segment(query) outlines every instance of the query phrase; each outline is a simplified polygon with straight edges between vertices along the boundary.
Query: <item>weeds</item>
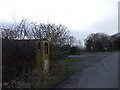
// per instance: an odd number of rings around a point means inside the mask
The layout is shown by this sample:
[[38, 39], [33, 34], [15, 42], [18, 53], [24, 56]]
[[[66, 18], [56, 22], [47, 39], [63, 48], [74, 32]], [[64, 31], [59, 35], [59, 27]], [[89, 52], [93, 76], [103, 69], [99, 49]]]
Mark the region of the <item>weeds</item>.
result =
[[68, 57], [61, 60], [55, 61], [53, 61], [51, 62], [52, 66], [51, 70], [49, 71], [51, 72], [45, 73], [39, 70], [35, 69], [33, 71], [29, 76], [30, 82], [30, 88], [50, 88], [54, 87], [59, 83], [65, 79], [70, 73], [74, 71], [73, 66], [73, 64], [72, 63], [76, 60], [72, 60], [77, 58], [76, 57]]

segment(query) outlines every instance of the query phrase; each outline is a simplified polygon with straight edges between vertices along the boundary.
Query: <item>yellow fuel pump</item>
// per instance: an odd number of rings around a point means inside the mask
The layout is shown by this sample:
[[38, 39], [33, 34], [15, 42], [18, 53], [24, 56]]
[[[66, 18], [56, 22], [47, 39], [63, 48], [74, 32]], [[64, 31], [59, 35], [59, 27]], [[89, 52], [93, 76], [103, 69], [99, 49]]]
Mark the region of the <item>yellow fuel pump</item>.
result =
[[44, 41], [39, 42], [41, 41], [37, 42], [36, 43], [36, 63], [38, 68], [41, 69], [42, 69], [43, 72], [49, 72], [49, 42], [46, 40], [42, 40]]

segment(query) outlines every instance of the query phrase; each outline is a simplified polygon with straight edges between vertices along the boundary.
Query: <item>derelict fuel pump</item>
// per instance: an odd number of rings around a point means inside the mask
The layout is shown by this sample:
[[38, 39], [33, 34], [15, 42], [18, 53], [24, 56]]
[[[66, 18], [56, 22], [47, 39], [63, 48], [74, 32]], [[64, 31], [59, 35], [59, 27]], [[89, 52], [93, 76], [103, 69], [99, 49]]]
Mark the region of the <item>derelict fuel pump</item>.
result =
[[37, 68], [42, 69], [43, 72], [49, 72], [49, 41], [47, 40], [43, 40], [41, 41], [37, 41], [36, 44], [36, 60]]

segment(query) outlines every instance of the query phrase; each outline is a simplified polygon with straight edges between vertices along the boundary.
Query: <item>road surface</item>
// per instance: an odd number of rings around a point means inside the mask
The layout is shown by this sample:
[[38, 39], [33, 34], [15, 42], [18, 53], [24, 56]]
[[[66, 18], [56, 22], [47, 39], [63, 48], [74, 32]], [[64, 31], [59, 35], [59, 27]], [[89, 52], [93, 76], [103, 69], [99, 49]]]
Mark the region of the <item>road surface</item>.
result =
[[77, 62], [74, 68], [75, 68], [75, 72], [69, 77], [58, 86], [57, 88], [118, 88], [118, 52], [103, 52], [105, 53], [100, 53], [84, 54], [77, 57], [80, 57], [79, 62]]

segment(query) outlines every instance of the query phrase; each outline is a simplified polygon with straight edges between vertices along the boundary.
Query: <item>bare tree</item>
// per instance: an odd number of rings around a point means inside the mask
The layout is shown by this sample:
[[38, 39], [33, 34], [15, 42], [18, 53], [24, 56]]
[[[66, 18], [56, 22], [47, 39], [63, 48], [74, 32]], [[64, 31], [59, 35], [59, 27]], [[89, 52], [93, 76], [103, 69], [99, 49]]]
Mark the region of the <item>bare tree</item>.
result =
[[17, 38], [24, 39], [26, 37], [28, 37], [29, 33], [29, 22], [28, 24], [27, 19], [24, 19], [19, 22], [20, 23], [9, 25], [9, 27], [5, 26], [1, 27], [2, 29], [2, 37], [4, 38], [13, 39], [17, 39], [15, 38], [19, 39]]
[[12, 24], [11, 26], [7, 27], [3, 26], [1, 27], [2, 33], [2, 38], [13, 39], [15, 38], [15, 33], [13, 29], [14, 28]]
[[74, 46], [76, 42], [76, 38], [72, 36], [69, 36], [68, 43], [70, 46]]
[[59, 24], [61, 25], [56, 25], [51, 23], [45, 24], [43, 23], [31, 22], [26, 19], [22, 19], [21, 21], [13, 25], [11, 25], [11, 27], [6, 28], [6, 26], [2, 27], [2, 34], [3, 38], [14, 39], [25, 39], [25, 38], [29, 39], [34, 38], [32, 39], [37, 39], [42, 40], [44, 38], [48, 39], [52, 44], [60, 45], [64, 45], [68, 44], [68, 43], [72, 45], [74, 42], [74, 37], [70, 35], [70, 31], [68, 30], [66, 26]]
[[46, 38], [47, 39], [53, 44], [62, 45], [67, 44], [69, 39], [70, 39], [69, 31], [66, 26], [61, 25], [49, 24], [40, 24], [42, 23], [38, 24], [32, 23], [33, 28], [32, 29], [33, 34], [35, 38], [40, 39]]

